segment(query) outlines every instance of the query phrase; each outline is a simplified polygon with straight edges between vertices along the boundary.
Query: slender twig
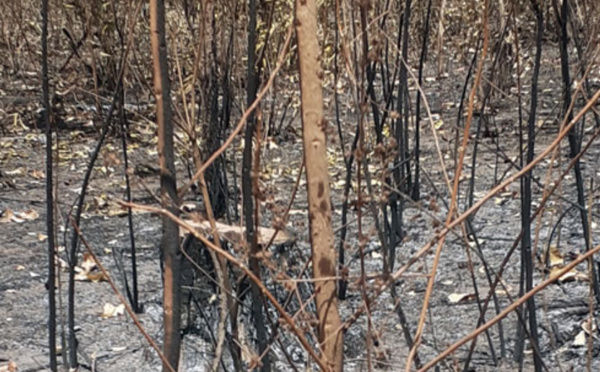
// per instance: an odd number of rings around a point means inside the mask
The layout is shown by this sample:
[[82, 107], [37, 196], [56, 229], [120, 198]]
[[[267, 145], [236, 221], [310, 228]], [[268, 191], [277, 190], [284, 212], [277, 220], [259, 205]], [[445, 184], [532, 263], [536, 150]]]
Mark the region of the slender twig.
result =
[[50, 368], [53, 372], [57, 372], [56, 331], [56, 300], [55, 293], [56, 277], [55, 256], [54, 213], [53, 182], [52, 174], [53, 168], [52, 141], [52, 129], [50, 111], [48, 64], [48, 19], [49, 13], [48, 4], [48, 0], [42, 0], [42, 34], [41, 38], [42, 56], [41, 60], [42, 76], [42, 98], [44, 109], [43, 115], [45, 127], [46, 153], [46, 223], [48, 250], [47, 249], [48, 277], [47, 283], [48, 297], [48, 332]]

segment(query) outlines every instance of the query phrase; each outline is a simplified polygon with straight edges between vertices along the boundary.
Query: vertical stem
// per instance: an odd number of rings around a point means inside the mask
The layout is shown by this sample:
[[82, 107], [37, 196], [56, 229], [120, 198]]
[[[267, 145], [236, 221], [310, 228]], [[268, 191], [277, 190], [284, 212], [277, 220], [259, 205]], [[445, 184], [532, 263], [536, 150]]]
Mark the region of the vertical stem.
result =
[[[411, 196], [413, 200], [418, 201], [420, 198], [420, 118], [421, 96], [420, 90], [418, 89], [416, 103], [415, 135], [414, 152], [415, 172]], [[418, 81], [418, 86], [422, 85], [424, 65], [426, 59], [428, 43], [430, 20], [432, 4], [432, 0], [429, 0], [427, 6], [423, 35], [423, 40], [419, 62]]]
[[437, 68], [438, 76], [440, 76], [442, 72], [443, 62], [443, 47], [444, 27], [443, 23], [446, 4], [446, 0], [441, 1], [440, 9], [438, 27], [438, 39], [437, 52], [438, 64]]
[[56, 372], [57, 368], [56, 341], [56, 309], [55, 286], [56, 279], [55, 260], [54, 213], [53, 180], [52, 175], [53, 169], [52, 138], [50, 111], [49, 87], [48, 64], [48, 0], [42, 0], [42, 35], [41, 39], [42, 55], [41, 65], [42, 69], [42, 97], [44, 108], [44, 115], [46, 146], [46, 221], [48, 248], [48, 278], [47, 282], [48, 298], [48, 333], [50, 365], [51, 371]]
[[[249, 115], [245, 130], [243, 158], [242, 163], [242, 180], [243, 208], [246, 230], [246, 240], [250, 247], [249, 264], [252, 271], [257, 277], [261, 277], [259, 260], [256, 256], [260, 249], [257, 243], [257, 237], [255, 231], [255, 226], [259, 222], [254, 220], [254, 205], [252, 163], [253, 151], [253, 140], [256, 124], [256, 116], [254, 111]], [[259, 78], [256, 68], [257, 10], [256, 0], [249, 0], [248, 7], [248, 50], [247, 73], [247, 105], [250, 106], [255, 99], [258, 90]], [[266, 332], [261, 293], [255, 283], [251, 283], [252, 303], [252, 315], [255, 322], [258, 339], [258, 353], [262, 356], [268, 345], [268, 340]], [[267, 352], [262, 359], [261, 372], [267, 372], [271, 370], [269, 354]]]
[[[533, 264], [531, 242], [531, 207], [532, 201], [531, 178], [534, 175], [530, 169], [521, 180], [521, 222], [523, 234], [521, 240], [521, 268], [522, 270], [521, 291], [529, 292], [533, 287]], [[543, 17], [536, 0], [531, 1], [536, 17], [536, 52], [531, 87], [531, 96], [530, 113], [527, 125], [527, 151], [525, 164], [532, 163], [534, 156], [536, 111], [537, 109], [537, 98], [538, 80], [540, 69], [542, 47]], [[539, 339], [537, 325], [535, 299], [532, 295], [527, 301], [527, 305], [529, 325], [529, 333], [531, 336], [532, 348], [539, 350]], [[534, 353], [534, 367], [536, 372], [540, 372], [543, 368], [539, 353]], [[521, 354], [521, 350], [517, 350], [517, 355]], [[523, 160], [521, 160], [521, 167], [523, 167]]]
[[317, 7], [316, 0], [296, 0], [296, 15], [295, 22], [297, 34], [300, 72], [301, 103], [304, 151], [309, 209], [309, 217], [313, 270], [316, 304], [318, 320], [318, 336], [323, 357], [330, 370], [338, 372], [343, 371], [343, 337], [338, 309], [338, 300], [336, 294], [336, 259], [331, 221], [332, 214], [325, 129], [328, 125], [324, 117], [322, 82], [324, 73], [321, 65], [320, 48], [317, 32]]
[[[571, 91], [571, 82], [569, 68], [568, 45], [568, 37], [567, 28], [569, 13], [569, 0], [563, 0], [560, 13], [558, 9], [557, 1], [553, 0], [553, 4], [560, 29], [560, 43], [561, 69], [563, 84], [563, 113], [567, 115], [567, 123], [572, 120], [573, 114], [570, 108], [572, 98]], [[577, 195], [577, 202], [579, 206], [586, 251], [591, 248], [591, 243], [589, 239], [589, 227], [585, 207], [586, 203], [580, 162], [577, 160], [574, 167]], [[573, 158], [579, 153], [580, 143], [577, 133], [577, 126], [573, 126], [568, 133], [568, 138], [570, 153], [570, 157]], [[600, 288], [598, 282], [598, 277], [596, 267], [592, 267], [593, 275], [593, 284], [597, 302], [600, 302]]]
[[[165, 5], [163, 0], [150, 0], [150, 26], [154, 76], [154, 92], [156, 99], [156, 117], [158, 129], [158, 150], [160, 171], [161, 199], [162, 207], [177, 216], [179, 203], [177, 194], [174, 158], [173, 130], [169, 70], [168, 66], [165, 24]], [[172, 367], [178, 370], [181, 341], [180, 334], [180, 269], [179, 232], [177, 223], [165, 215], [161, 218], [163, 230], [161, 244], [165, 270], [164, 277], [163, 310], [165, 334], [163, 347], [165, 356]], [[163, 372], [170, 369], [167, 364], [163, 362]]]
[[[133, 211], [128, 208], [128, 228], [130, 237], [130, 241], [132, 286], [132, 291], [130, 292], [126, 275], [124, 271], [123, 273], [127, 295], [134, 312], [140, 313], [141, 309], [139, 305], [138, 283], [137, 272], [137, 258], [135, 242], [135, 234], [133, 222]], [[121, 84], [120, 90], [119, 107], [119, 112], [121, 127], [121, 139], [123, 151], [124, 168], [124, 172], [126, 187], [126, 198], [127, 202], [131, 202], [131, 188], [128, 170], [129, 170], [129, 164], [127, 148], [127, 130], [128, 128], [124, 105], [125, 105], [124, 95], [125, 93], [124, 88]]]

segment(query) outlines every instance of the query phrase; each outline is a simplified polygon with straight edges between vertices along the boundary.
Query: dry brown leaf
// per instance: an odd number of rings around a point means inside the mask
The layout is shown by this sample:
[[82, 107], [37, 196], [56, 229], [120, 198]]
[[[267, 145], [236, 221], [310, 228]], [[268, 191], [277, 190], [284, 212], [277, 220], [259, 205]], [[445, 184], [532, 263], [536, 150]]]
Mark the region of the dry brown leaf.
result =
[[74, 279], [75, 281], [86, 282], [93, 282], [95, 283], [103, 281], [107, 281], [107, 279], [102, 272], [97, 271], [95, 272], [85, 272], [81, 271], [77, 273], [76, 272]]
[[74, 279], [76, 281], [81, 281], [83, 282], [88, 281], [87, 273], [83, 272], [80, 271], [75, 274]]
[[550, 274], [550, 278], [556, 279], [558, 277], [558, 281], [562, 282], [579, 281], [586, 281], [589, 279], [587, 275], [578, 271], [574, 268], [569, 271], [562, 274], [561, 273], [564, 268], [560, 266], [556, 266], [551, 269]]
[[4, 366], [0, 366], [0, 372], [16, 372], [18, 371], [17, 364], [13, 361], [8, 361], [8, 364]]
[[512, 286], [511, 286], [503, 282], [502, 280], [503, 286], [496, 289], [496, 294], [500, 296], [508, 296], [513, 289]]
[[22, 223], [26, 221], [31, 221], [37, 219], [39, 216], [38, 212], [32, 209], [21, 212], [14, 212], [11, 218], [11, 221], [17, 223]]
[[475, 298], [475, 295], [471, 293], [452, 293], [447, 297], [450, 304], [455, 304], [462, 303], [466, 302]]
[[88, 273], [87, 275], [87, 279], [92, 282], [108, 281], [107, 280], [107, 279], [102, 272], [95, 272], [93, 273]]
[[85, 272], [89, 272], [95, 268], [96, 267], [96, 263], [94, 260], [92, 255], [88, 252], [84, 252], [83, 256], [83, 260], [80, 266]]
[[550, 247], [549, 252], [549, 261], [550, 267], [558, 266], [564, 264], [564, 258], [562, 254], [559, 250], [558, 247], [554, 245]]
[[93, 198], [95, 206], [99, 209], [106, 208], [104, 207], [108, 206], [108, 203], [106, 199], [102, 197], [98, 197], [96, 196]]
[[104, 306], [102, 313], [100, 315], [101, 318], [109, 318], [118, 316], [124, 314], [124, 312], [125, 308], [123, 304], [118, 304], [120, 305], [115, 306], [107, 302]]
[[36, 211], [32, 209], [31, 209], [29, 210], [28, 210], [18, 214], [19, 217], [29, 221], [39, 218], [39, 213]]
[[30, 172], [31, 177], [32, 177], [39, 180], [41, 179], [45, 179], [45, 173], [41, 171], [35, 170], [34, 170]]
[[5, 211], [0, 212], [0, 223], [6, 223], [11, 222], [12, 219], [14, 214], [13, 215], [13, 211], [10, 209], [3, 210]]
[[[216, 222], [216, 229], [220, 237], [234, 244], [237, 244], [243, 242], [245, 238], [245, 228], [238, 226], [233, 226], [218, 222]], [[263, 246], [267, 244], [275, 233], [276, 229], [264, 227], [259, 227], [257, 235], [258, 243]], [[185, 220], [185, 222], [193, 227], [198, 231], [204, 234], [211, 235], [212, 231], [209, 221], [203, 220], [204, 221]], [[295, 238], [290, 232], [281, 230], [276, 234], [273, 244], [278, 245], [290, 243], [296, 240]], [[180, 229], [180, 233], [183, 238], [188, 232], [184, 229]]]
[[107, 213], [108, 217], [123, 217], [128, 215], [128, 210], [116, 204], [111, 204]]

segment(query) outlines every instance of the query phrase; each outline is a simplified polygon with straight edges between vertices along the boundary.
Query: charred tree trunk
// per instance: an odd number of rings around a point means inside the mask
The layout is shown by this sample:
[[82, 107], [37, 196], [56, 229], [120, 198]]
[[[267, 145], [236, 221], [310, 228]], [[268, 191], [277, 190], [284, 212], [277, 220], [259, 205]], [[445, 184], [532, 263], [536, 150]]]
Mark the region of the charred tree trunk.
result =
[[[173, 128], [170, 87], [165, 26], [165, 6], [163, 0], [150, 0], [150, 26], [154, 76], [154, 91], [156, 102], [156, 117], [158, 129], [158, 148], [160, 172], [161, 196], [162, 207], [178, 216], [178, 199], [176, 187], [176, 177], [174, 161]], [[179, 233], [177, 223], [168, 217], [162, 216], [162, 233], [161, 246], [164, 269], [163, 319], [164, 323], [164, 354], [170, 365], [163, 363], [163, 371], [178, 370], [181, 341], [180, 334], [180, 275], [181, 255], [179, 249]]]
[[53, 181], [52, 133], [51, 129], [48, 66], [48, 0], [42, 0], [41, 10], [42, 18], [42, 35], [41, 39], [42, 55], [41, 65], [42, 69], [42, 101], [44, 108], [44, 117], [46, 145], [46, 215], [48, 251], [48, 278], [47, 282], [48, 298], [48, 333], [50, 365], [50, 371], [57, 372], [56, 337], [56, 308], [55, 285], [56, 280], [55, 275], [54, 218]]
[[[530, 291], [533, 287], [533, 268], [531, 230], [531, 213], [532, 197], [531, 182], [533, 174], [530, 170], [525, 176], [521, 178], [521, 227], [523, 232], [521, 240], [521, 283], [520, 294]], [[531, 101], [530, 112], [527, 127], [527, 153], [525, 162], [523, 162], [523, 156], [521, 156], [521, 167], [533, 161], [534, 155], [536, 114], [537, 106], [537, 96], [538, 80], [540, 69], [542, 48], [543, 16], [536, 0], [530, 0], [536, 16], [536, 52], [531, 87]], [[537, 325], [535, 298], [532, 296], [527, 301], [527, 307], [529, 323], [529, 333], [531, 337], [532, 347], [537, 351], [533, 353], [535, 370], [537, 372], [542, 371], [542, 363], [538, 352], [539, 348], [539, 339]], [[515, 354], [521, 361], [523, 343], [519, 342]], [[519, 319], [519, 333], [522, 333], [523, 326]], [[520, 130], [522, 143], [522, 130]]]
[[[413, 200], [418, 201], [420, 198], [420, 127], [421, 90], [417, 91], [415, 123], [414, 154], [415, 170], [411, 196]], [[430, 24], [430, 20], [432, 5], [432, 0], [429, 0], [427, 6], [423, 35], [423, 39], [419, 63], [418, 82], [419, 86], [422, 86], [423, 76], [424, 64], [427, 57], [428, 43]]]
[[[252, 168], [253, 148], [253, 139], [256, 126], [256, 116], [254, 112], [249, 116], [245, 129], [242, 174], [243, 207], [246, 230], [246, 238], [250, 248], [250, 256], [249, 260], [250, 268], [257, 277], [261, 277], [260, 262], [256, 255], [260, 252], [255, 231], [255, 226], [259, 221], [254, 221], [255, 211], [254, 201]], [[255, 101], [258, 90], [259, 79], [256, 67], [257, 13], [256, 0], [249, 0], [248, 49], [247, 76], [247, 103], [248, 107]], [[268, 342], [263, 311], [263, 304], [262, 295], [257, 285], [253, 281], [251, 285], [252, 301], [252, 313], [256, 328], [258, 343], [258, 351], [261, 356], [266, 349]], [[269, 354], [267, 352], [262, 359], [261, 372], [267, 372], [271, 370]]]
[[[408, 141], [407, 137], [408, 133], [408, 97], [406, 96], [408, 92], [407, 71], [406, 61], [408, 57], [409, 22], [410, 18], [411, 0], [406, 0], [402, 20], [402, 30], [398, 32], [402, 34], [402, 59], [400, 65], [397, 108], [399, 112], [398, 118], [395, 122], [395, 139], [398, 145], [398, 153], [394, 168], [393, 177], [395, 188], [404, 192], [408, 191], [410, 168], [407, 153]], [[404, 199], [396, 193], [392, 193], [390, 197], [390, 203], [391, 219], [389, 253], [388, 261], [389, 265], [389, 271], [393, 271], [395, 259], [395, 253], [397, 245], [403, 240], [403, 221]]]
[[[568, 47], [568, 35], [567, 28], [570, 9], [568, 0], [563, 0], [561, 6], [560, 13], [558, 8], [557, 1], [553, 0], [553, 6], [554, 6], [558, 24], [560, 27], [560, 43], [561, 69], [563, 84], [563, 114], [567, 114], [567, 122], [571, 122], [573, 118], [572, 110], [569, 109], [572, 100], [571, 87], [571, 83], [569, 67]], [[590, 228], [586, 210], [586, 201], [585, 197], [583, 176], [581, 170], [581, 164], [578, 159], [574, 166], [577, 196], [577, 203], [579, 207], [586, 250], [587, 251], [591, 249], [590, 234]], [[578, 135], [578, 129], [579, 125], [575, 125], [568, 133], [568, 139], [571, 158], [575, 158], [580, 151], [581, 141]], [[597, 302], [600, 303], [600, 291], [596, 266], [592, 265], [592, 282]]]
[[[223, 140], [224, 128], [226, 124], [220, 117], [219, 96], [222, 83], [218, 75], [217, 32], [215, 8], [215, 4], [207, 4], [207, 13], [210, 20], [208, 24], [209, 29], [207, 33], [210, 41], [209, 46], [210, 65], [209, 88], [207, 107], [208, 115], [208, 123], [205, 127], [204, 134], [204, 139], [205, 159], [209, 158], [221, 145]], [[227, 208], [227, 200], [225, 168], [223, 159], [225, 155], [223, 154], [205, 170], [205, 174], [211, 203], [214, 215], [217, 219], [221, 218], [226, 214]]]
[[296, 0], [296, 27], [298, 42], [304, 152], [306, 171], [309, 211], [309, 218], [312, 254], [313, 275], [315, 279], [315, 293], [318, 321], [318, 337], [323, 358], [332, 371], [342, 372], [343, 368], [343, 337], [338, 309], [338, 300], [336, 294], [336, 279], [320, 280], [322, 278], [334, 278], [336, 274], [336, 259], [331, 218], [332, 214], [326, 145], [326, 122], [324, 117], [322, 84], [323, 70], [321, 66], [320, 47], [317, 35], [317, 5], [315, 0]]

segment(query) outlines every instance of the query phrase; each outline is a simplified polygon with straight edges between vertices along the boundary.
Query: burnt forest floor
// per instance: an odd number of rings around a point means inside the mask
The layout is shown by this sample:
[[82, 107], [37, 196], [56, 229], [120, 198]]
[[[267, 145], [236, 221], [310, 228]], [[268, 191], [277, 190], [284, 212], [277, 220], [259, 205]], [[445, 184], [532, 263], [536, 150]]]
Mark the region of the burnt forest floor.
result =
[[[0, 339], [0, 366], [13, 360], [21, 371], [45, 370], [48, 360], [46, 271], [44, 149], [44, 131], [31, 128], [38, 106], [34, 91], [19, 94], [16, 84], [0, 98], [5, 114], [2, 118], [3, 135], [0, 139], [1, 211], [12, 211], [17, 218], [0, 223]], [[105, 304], [118, 305], [118, 300], [106, 282], [76, 282], [76, 318], [80, 362], [99, 371], [159, 371], [159, 360], [127, 315], [100, 318]], [[454, 304], [449, 294], [474, 294], [465, 245], [460, 235], [449, 235], [444, 245], [419, 356], [425, 362], [474, 329], [479, 316], [477, 301], [471, 296]], [[81, 226], [83, 234], [122, 290], [123, 287], [112, 255], [123, 250], [127, 266], [129, 241], [126, 218], [114, 201], [125, 198], [120, 139], [113, 135], [103, 148], [89, 187]], [[549, 371], [585, 369], [587, 348], [573, 344], [588, 313], [589, 283], [581, 279], [552, 285], [536, 297], [542, 359]], [[439, 230], [427, 213], [445, 222], [447, 210], [442, 199], [451, 200], [444, 182], [429, 122], [422, 116], [422, 188], [419, 208], [407, 202], [404, 220], [406, 237], [397, 249], [395, 268], [399, 268]], [[91, 151], [98, 137], [88, 119], [75, 118], [83, 127], [58, 130], [60, 162], [56, 168], [59, 257], [63, 260], [67, 218], [76, 200]], [[134, 212], [134, 221], [141, 300], [145, 311], [138, 317], [148, 333], [158, 341], [162, 340], [162, 285], [159, 261], [160, 218], [150, 213]], [[518, 181], [484, 205], [471, 220], [485, 260], [496, 271], [521, 229]], [[475, 200], [480, 199], [511, 166], [496, 155], [496, 147], [516, 162], [519, 145], [516, 103], [508, 99], [495, 98], [497, 111], [488, 118], [493, 135], [481, 138], [475, 176]], [[261, 181], [273, 204], [287, 205], [300, 167], [302, 143], [299, 135], [265, 147], [262, 161], [271, 167]], [[424, 90], [436, 94], [427, 95], [439, 125], [438, 130], [448, 172], [453, 176], [454, 129], [458, 102], [466, 68], [458, 66], [449, 77], [427, 80]], [[378, 338], [373, 353], [379, 355], [374, 368], [384, 371], [403, 370], [408, 352], [389, 292], [385, 292], [371, 309], [371, 319]], [[426, 255], [395, 286], [413, 334], [417, 324], [427, 283], [424, 275], [431, 268], [433, 254]], [[560, 96], [554, 67], [542, 69], [539, 120], [549, 120], [537, 130], [536, 153], [551, 142], [558, 132], [554, 108]], [[513, 359], [517, 318], [512, 314], [502, 321], [506, 350], [505, 358], [495, 366], [486, 336], [479, 337], [471, 365], [474, 371], [515, 371]], [[154, 125], [143, 120], [131, 122], [133, 136], [129, 144], [131, 168], [157, 164]], [[288, 228], [296, 233], [297, 242], [286, 255], [309, 257], [305, 185], [302, 181], [290, 214]], [[364, 316], [346, 332], [346, 370], [366, 370], [365, 341], [367, 322]], [[342, 149], [331, 141], [330, 154], [334, 229], [339, 237], [344, 171]], [[183, 357], [184, 371], [204, 371], [212, 360], [212, 348], [202, 337], [193, 334], [186, 336]], [[566, 259], [585, 250], [579, 214], [573, 210], [563, 219], [559, 249]], [[158, 190], [158, 175], [154, 174], [131, 178], [134, 202], [157, 205], [148, 192]], [[512, 299], [519, 295], [519, 251], [515, 251], [504, 272], [502, 280]], [[366, 274], [376, 274], [382, 271], [381, 248], [376, 234], [369, 234]], [[554, 198], [541, 226], [539, 251], [544, 250], [560, 209], [558, 198]], [[348, 298], [340, 303], [342, 319], [346, 319], [363, 303], [355, 282], [350, 283]], [[586, 181], [597, 176], [600, 146], [594, 144], [583, 159], [582, 166]], [[357, 256], [356, 209], [349, 209], [348, 257]], [[472, 254], [475, 275], [481, 297], [490, 289], [480, 259]], [[459, 205], [464, 210], [472, 156], [470, 147], [465, 160]], [[349, 108], [342, 117], [346, 144], [351, 143], [357, 117]], [[469, 346], [464, 346], [441, 365], [441, 371], [461, 367]], [[59, 324], [64, 324], [66, 297], [66, 270], [60, 269], [61, 307]], [[568, 177], [561, 190], [568, 201], [575, 201], [574, 177]], [[490, 328], [489, 335], [497, 356], [501, 356], [498, 327]], [[307, 356], [289, 340], [291, 353], [300, 367]], [[592, 370], [600, 370], [599, 341], [594, 340]], [[241, 152], [238, 141], [227, 157], [238, 159], [229, 166], [239, 168]], [[291, 370], [283, 357], [274, 351], [276, 370]], [[543, 184], [548, 161], [535, 168], [534, 176]], [[373, 219], [365, 207], [365, 231], [373, 231]], [[532, 351], [525, 348], [525, 370], [532, 370]], [[498, 290], [499, 308], [510, 304], [507, 294]], [[350, 275], [356, 277], [360, 271], [358, 258], [351, 261]], [[328, 100], [329, 123], [335, 133], [332, 100]], [[542, 189], [534, 184], [534, 207], [540, 203]], [[549, 274], [535, 269], [534, 284], [544, 280]], [[563, 168], [567, 163], [568, 148], [564, 140], [561, 155]], [[180, 157], [178, 164], [180, 182], [187, 173]], [[25, 125], [15, 124], [13, 113], [19, 114]], [[592, 239], [597, 243], [598, 226], [593, 224]], [[490, 319], [496, 312], [491, 304], [485, 319]], [[293, 121], [292, 128], [301, 133], [300, 121]], [[264, 225], [269, 225], [269, 212], [263, 213]], [[65, 103], [66, 111], [81, 112]], [[377, 175], [378, 165], [373, 162], [371, 170]], [[576, 269], [586, 275], [586, 264]], [[472, 135], [480, 119], [474, 118]], [[553, 65], [557, 60], [545, 60], [545, 65]], [[594, 213], [599, 212], [594, 198]], [[591, 136], [587, 130], [584, 142]], [[569, 205], [563, 200], [563, 210]]]

